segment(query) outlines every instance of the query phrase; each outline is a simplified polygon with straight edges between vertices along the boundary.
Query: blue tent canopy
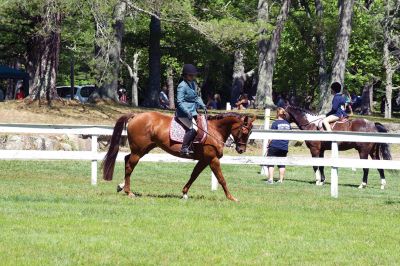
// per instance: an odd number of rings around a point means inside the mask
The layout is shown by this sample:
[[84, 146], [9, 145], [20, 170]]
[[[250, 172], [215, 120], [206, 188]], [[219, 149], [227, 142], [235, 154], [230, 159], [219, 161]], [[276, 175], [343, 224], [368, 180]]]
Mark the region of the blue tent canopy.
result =
[[11, 68], [7, 66], [0, 66], [0, 79], [8, 79], [19, 80], [23, 80], [23, 84], [25, 95], [28, 95], [29, 93], [29, 75], [28, 73], [17, 69]]

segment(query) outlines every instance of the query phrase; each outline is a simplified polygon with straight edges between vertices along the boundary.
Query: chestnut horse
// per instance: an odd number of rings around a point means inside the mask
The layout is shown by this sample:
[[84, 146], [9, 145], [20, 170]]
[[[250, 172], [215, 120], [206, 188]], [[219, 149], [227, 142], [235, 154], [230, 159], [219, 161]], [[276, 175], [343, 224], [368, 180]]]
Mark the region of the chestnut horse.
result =
[[[338, 147], [340, 151], [354, 149], [358, 151], [360, 159], [368, 159], [368, 155], [374, 160], [380, 160], [381, 158], [385, 160], [391, 160], [391, 156], [388, 144], [384, 143], [344, 142], [338, 142]], [[290, 106], [290, 105], [284, 108], [288, 114], [288, 118], [289, 122], [293, 122], [302, 130], [318, 130], [319, 123], [323, 118], [298, 107]], [[387, 130], [382, 124], [369, 121], [365, 119], [355, 119], [344, 122], [340, 122], [332, 124], [331, 125], [333, 131], [347, 131], [370, 132], [387, 132]], [[327, 150], [331, 150], [331, 142], [323, 141], [306, 141], [306, 145], [310, 150], [312, 157], [324, 157], [324, 152]], [[315, 173], [317, 185], [321, 185], [325, 182], [324, 167], [320, 167], [314, 166], [313, 168]], [[365, 188], [367, 184], [369, 169], [364, 167], [362, 182], [359, 188]], [[384, 189], [386, 184], [384, 169], [378, 169], [381, 180], [381, 189]]]
[[128, 139], [131, 153], [125, 157], [125, 181], [123, 187], [124, 192], [132, 198], [134, 195], [131, 190], [130, 183], [130, 177], [132, 172], [142, 157], [156, 147], [160, 147], [165, 151], [175, 156], [190, 159], [198, 160], [189, 180], [183, 188], [183, 198], [187, 199], [189, 188], [203, 170], [209, 165], [223, 189], [227, 198], [233, 201], [238, 200], [230, 194], [220, 167], [220, 159], [223, 155], [224, 142], [232, 135], [236, 146], [236, 151], [240, 154], [246, 151], [246, 146], [255, 118], [235, 113], [229, 113], [208, 117], [208, 129], [206, 141], [202, 144], [193, 144], [194, 154], [189, 156], [180, 156], [181, 144], [170, 140], [169, 130], [172, 117], [158, 112], [147, 112], [139, 114], [127, 114], [120, 117], [116, 122], [111, 140], [109, 149], [103, 161], [103, 178], [106, 180], [112, 180], [116, 158], [118, 153], [122, 132], [126, 125]]

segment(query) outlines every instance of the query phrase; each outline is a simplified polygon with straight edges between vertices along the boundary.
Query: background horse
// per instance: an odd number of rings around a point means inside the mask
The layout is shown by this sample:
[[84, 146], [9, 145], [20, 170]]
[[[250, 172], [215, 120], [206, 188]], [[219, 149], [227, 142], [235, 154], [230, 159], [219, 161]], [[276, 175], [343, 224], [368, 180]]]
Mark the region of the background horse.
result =
[[160, 147], [165, 151], [175, 156], [180, 157], [198, 160], [189, 180], [182, 190], [183, 198], [187, 198], [189, 188], [203, 170], [209, 165], [223, 189], [227, 198], [233, 201], [238, 200], [230, 194], [220, 167], [220, 159], [223, 155], [224, 142], [232, 135], [236, 146], [236, 151], [240, 154], [246, 151], [246, 146], [253, 124], [255, 117], [251, 118], [246, 115], [242, 115], [235, 113], [229, 113], [208, 117], [208, 135], [204, 144], [194, 144], [194, 154], [189, 156], [180, 156], [181, 144], [170, 140], [169, 129], [173, 117], [162, 114], [158, 112], [148, 112], [139, 114], [127, 114], [119, 118], [116, 122], [111, 140], [109, 149], [103, 161], [103, 178], [106, 180], [112, 180], [116, 158], [118, 153], [121, 136], [123, 130], [126, 125], [129, 144], [131, 153], [125, 157], [125, 181], [123, 188], [126, 194], [131, 197], [135, 196], [130, 189], [130, 178], [131, 174], [141, 157], [142, 157], [156, 147]]
[[[385, 160], [391, 160], [391, 156], [388, 144], [384, 143], [344, 142], [338, 142], [338, 146], [340, 151], [352, 149], [356, 149], [359, 153], [360, 159], [368, 159], [368, 155], [374, 160], [384, 159]], [[318, 130], [322, 117], [300, 108], [292, 106], [287, 106], [285, 109], [289, 116], [289, 122], [293, 122], [302, 130]], [[336, 122], [331, 125], [333, 131], [346, 131], [369, 132], [387, 132], [387, 130], [382, 124], [369, 121], [365, 119], [355, 119], [342, 122]], [[306, 145], [310, 150], [312, 157], [324, 157], [324, 152], [331, 149], [331, 142], [311, 141], [306, 141]], [[321, 185], [325, 182], [324, 167], [320, 166], [321, 167], [314, 166], [313, 168], [315, 173], [317, 185]], [[364, 167], [362, 182], [359, 188], [365, 188], [367, 184], [369, 169]], [[384, 189], [386, 184], [384, 169], [378, 169], [381, 180], [381, 189]]]

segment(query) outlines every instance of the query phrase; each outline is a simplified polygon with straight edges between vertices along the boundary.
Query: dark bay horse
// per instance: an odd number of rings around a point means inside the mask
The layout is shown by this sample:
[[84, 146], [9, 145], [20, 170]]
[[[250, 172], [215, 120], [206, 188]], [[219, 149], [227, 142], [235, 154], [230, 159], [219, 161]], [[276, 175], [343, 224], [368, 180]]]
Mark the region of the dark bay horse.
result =
[[198, 160], [189, 180], [183, 188], [183, 198], [188, 198], [187, 195], [190, 187], [202, 171], [209, 165], [223, 189], [227, 198], [233, 201], [238, 200], [230, 194], [220, 167], [220, 159], [223, 155], [224, 142], [232, 135], [236, 146], [236, 151], [240, 154], [246, 151], [246, 146], [255, 118], [235, 113], [229, 113], [218, 115], [208, 117], [208, 135], [204, 144], [194, 144], [194, 154], [188, 157], [184, 157], [180, 155], [181, 144], [170, 140], [169, 130], [171, 122], [173, 118], [158, 112], [146, 112], [139, 114], [127, 114], [120, 117], [116, 122], [111, 140], [109, 149], [103, 161], [103, 178], [106, 180], [112, 180], [116, 158], [119, 150], [119, 145], [123, 129], [126, 127], [131, 153], [125, 157], [125, 181], [123, 187], [124, 192], [131, 197], [135, 195], [131, 192], [130, 179], [131, 174], [141, 157], [142, 157], [156, 147], [160, 147], [165, 151], [177, 157], [188, 158]]
[[[378, 160], [382, 159], [387, 160], [391, 160], [389, 145], [385, 143], [374, 143], [352, 142], [338, 142], [338, 146], [340, 151], [352, 149], [356, 149], [358, 151], [360, 159], [368, 159], [368, 155], [374, 160]], [[288, 118], [289, 122], [293, 122], [302, 130], [317, 130], [322, 119], [322, 117], [300, 108], [292, 106], [287, 106], [285, 109], [288, 114]], [[389, 132], [382, 124], [369, 121], [365, 119], [355, 119], [344, 122], [339, 122], [331, 125], [333, 131], [346, 131], [369, 132]], [[317, 141], [306, 141], [306, 145], [310, 150], [312, 157], [324, 157], [324, 152], [327, 150], [331, 150], [331, 142]], [[314, 166], [313, 168], [315, 173], [317, 185], [321, 185], [325, 182], [324, 167], [320, 167]], [[369, 169], [364, 167], [362, 182], [359, 188], [365, 188], [367, 184]], [[386, 183], [384, 169], [378, 169], [381, 180], [381, 189], [385, 188]]]

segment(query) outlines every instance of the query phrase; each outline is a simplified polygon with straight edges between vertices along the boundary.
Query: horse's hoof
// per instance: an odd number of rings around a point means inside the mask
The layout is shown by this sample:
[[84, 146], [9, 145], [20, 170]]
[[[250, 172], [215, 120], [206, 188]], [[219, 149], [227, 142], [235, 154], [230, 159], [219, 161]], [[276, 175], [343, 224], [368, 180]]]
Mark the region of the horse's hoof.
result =
[[127, 196], [130, 198], [135, 198], [136, 197], [134, 193], [130, 192], [129, 192]]
[[385, 188], [385, 186], [383, 185], [381, 185], [381, 190], [384, 190]]
[[228, 198], [230, 200], [234, 202], [238, 202], [240, 201], [236, 198], [232, 196]]
[[122, 185], [118, 184], [116, 189], [117, 193], [121, 192], [123, 189], [124, 188], [120, 186]]
[[182, 198], [183, 200], [187, 200], [189, 198], [187, 194], [183, 194]]
[[324, 182], [318, 181], [316, 181], [316, 185], [319, 186], [323, 186], [324, 184]]
[[362, 189], [366, 188], [367, 184], [363, 182], [364, 183], [361, 183], [359, 187], [357, 188]]

